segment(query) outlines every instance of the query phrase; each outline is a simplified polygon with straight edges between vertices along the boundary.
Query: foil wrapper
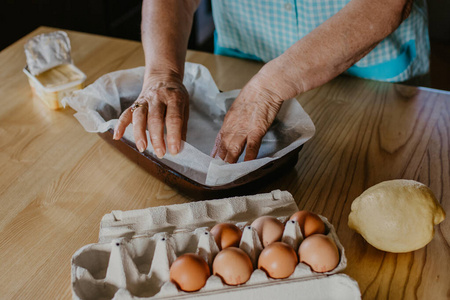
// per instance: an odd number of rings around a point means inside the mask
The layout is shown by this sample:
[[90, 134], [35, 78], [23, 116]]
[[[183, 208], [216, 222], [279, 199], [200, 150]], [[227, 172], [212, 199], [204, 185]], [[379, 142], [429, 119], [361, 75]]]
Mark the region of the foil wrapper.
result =
[[65, 64], [72, 64], [70, 40], [66, 32], [60, 31], [54, 31], [56, 32], [47, 33], [36, 36], [27, 41], [24, 47], [28, 68], [31, 74], [35, 76], [40, 74], [54, 67]]

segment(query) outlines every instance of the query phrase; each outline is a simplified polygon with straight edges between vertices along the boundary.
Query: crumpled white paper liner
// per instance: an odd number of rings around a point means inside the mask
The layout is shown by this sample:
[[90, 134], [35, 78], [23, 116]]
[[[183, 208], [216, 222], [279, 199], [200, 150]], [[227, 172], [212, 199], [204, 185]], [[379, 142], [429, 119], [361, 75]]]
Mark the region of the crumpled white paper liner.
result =
[[[264, 138], [257, 159], [251, 161], [243, 162], [243, 154], [237, 164], [228, 164], [218, 158], [215, 159], [209, 156], [227, 110], [239, 93], [239, 90], [220, 93], [208, 69], [200, 64], [186, 63], [183, 83], [187, 88], [190, 98], [190, 115], [186, 142], [182, 142], [182, 148], [179, 154], [173, 156], [168, 153], [161, 159], [163, 163], [189, 178], [201, 184], [212, 186], [224, 185], [258, 169], [266, 164], [279, 158], [300, 146], [313, 136], [315, 129], [313, 122], [295, 98], [285, 101], [273, 124]], [[84, 89], [62, 100], [63, 105], [68, 104], [78, 112], [74, 115], [87, 132], [104, 132], [109, 129], [113, 129], [121, 112], [131, 105], [138, 97], [142, 88], [144, 71], [144, 67], [118, 71], [106, 74]], [[132, 124], [125, 131], [124, 138], [134, 143]], [[156, 157], [151, 142], [145, 152]]]

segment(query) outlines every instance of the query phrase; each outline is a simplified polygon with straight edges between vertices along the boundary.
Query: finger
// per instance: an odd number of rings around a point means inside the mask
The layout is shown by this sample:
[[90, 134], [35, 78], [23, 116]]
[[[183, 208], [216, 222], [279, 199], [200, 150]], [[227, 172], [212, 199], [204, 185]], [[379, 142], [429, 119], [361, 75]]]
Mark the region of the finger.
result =
[[223, 160], [225, 160], [226, 154], [227, 156], [226, 137], [227, 135], [220, 131], [217, 136], [216, 139], [214, 147], [212, 151], [212, 157], [217, 158], [217, 157]]
[[184, 101], [178, 98], [179, 97], [174, 97], [168, 101], [167, 107], [166, 120], [167, 138], [167, 142], [169, 151], [172, 155], [176, 155], [179, 152], [181, 145], [182, 132], [184, 123], [185, 106]]
[[121, 115], [119, 118], [114, 130], [113, 140], [119, 140], [123, 135], [127, 127], [132, 121], [132, 116], [131, 109], [126, 109]]
[[225, 161], [225, 158], [227, 154], [227, 149], [223, 141], [221, 141], [221, 144], [219, 144], [216, 155], [215, 157], [219, 157], [221, 159]]
[[165, 112], [166, 108], [164, 103], [158, 102], [149, 108], [148, 117], [148, 128], [151, 142], [155, 152], [158, 158], [162, 158], [165, 154], [166, 150], [164, 139], [164, 120]]
[[136, 108], [132, 114], [133, 126], [133, 131], [136, 144], [136, 146], [140, 152], [144, 152], [147, 147], [147, 140], [145, 131], [146, 127], [147, 116], [148, 110], [147, 105]]
[[184, 119], [182, 131], [182, 135], [181, 137], [183, 141], [186, 141], [187, 135], [187, 129], [189, 117], [189, 103], [186, 103], [184, 107]]
[[248, 161], [251, 160], [256, 159], [261, 145], [262, 137], [265, 135], [257, 134], [250, 134], [247, 139], [247, 145], [246, 147], [244, 161]]
[[210, 155], [211, 157], [215, 158], [218, 152], [220, 144], [221, 144], [222, 137], [221, 132], [219, 132], [216, 137], [214, 145]]
[[227, 151], [224, 161], [229, 163], [233, 163], [237, 162], [244, 149], [246, 142], [246, 136], [242, 134], [236, 134], [231, 140], [229, 143], [226, 143], [226, 147]]

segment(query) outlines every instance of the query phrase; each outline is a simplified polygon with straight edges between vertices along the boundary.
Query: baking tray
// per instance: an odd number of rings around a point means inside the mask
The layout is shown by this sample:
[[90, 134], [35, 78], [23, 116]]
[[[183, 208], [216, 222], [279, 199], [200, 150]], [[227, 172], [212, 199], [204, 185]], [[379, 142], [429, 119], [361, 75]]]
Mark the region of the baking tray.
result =
[[166, 165], [160, 160], [148, 154], [139, 152], [134, 143], [128, 141], [124, 139], [116, 140], [113, 139], [113, 130], [111, 129], [103, 133], [98, 133], [99, 136], [122, 153], [132, 161], [161, 181], [183, 194], [196, 200], [202, 200], [228, 197], [246, 195], [257, 191], [274, 179], [284, 175], [291, 168], [295, 166], [298, 160], [298, 155], [303, 145], [296, 148], [285, 155], [242, 177], [230, 183], [217, 186], [210, 186], [199, 183], [183, 175]]
[[176, 156], [167, 156], [163, 159], [158, 159], [153, 153], [151, 147], [142, 154], [135, 148], [132, 130], [126, 130], [123, 139], [118, 141], [113, 140], [113, 128], [121, 113], [137, 99], [142, 88], [145, 69], [141, 67], [109, 73], [102, 76], [89, 86], [69, 97], [63, 99], [63, 104], [69, 104], [76, 112], [75, 116], [87, 132], [96, 133], [134, 162], [154, 176], [183, 194], [197, 200], [215, 199], [257, 192], [262, 189], [267, 182], [284, 174], [296, 164], [301, 145], [313, 136], [315, 130], [313, 122], [295, 98], [289, 99], [284, 102], [273, 125], [265, 137], [266, 142], [260, 150], [260, 155], [264, 159], [230, 165], [225, 165], [208, 157], [210, 142], [215, 140], [220, 124], [233, 100], [238, 96], [239, 90], [221, 92], [217, 87], [208, 69], [201, 65], [186, 62], [183, 83], [187, 89], [190, 99], [190, 121], [187, 128], [191, 134], [188, 139], [187, 149]]

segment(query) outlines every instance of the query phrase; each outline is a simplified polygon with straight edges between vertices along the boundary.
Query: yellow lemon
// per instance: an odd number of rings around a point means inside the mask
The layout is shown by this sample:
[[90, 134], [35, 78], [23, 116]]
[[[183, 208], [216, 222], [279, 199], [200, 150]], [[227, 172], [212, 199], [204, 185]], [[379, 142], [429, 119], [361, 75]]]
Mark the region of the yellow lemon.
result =
[[434, 226], [442, 222], [445, 217], [445, 213], [431, 190], [425, 185], [417, 181], [400, 179], [382, 182], [369, 188], [353, 201], [349, 217], [348, 226], [362, 235], [367, 242], [378, 249], [390, 252], [399, 253], [413, 251], [423, 247], [431, 241], [434, 235]]

